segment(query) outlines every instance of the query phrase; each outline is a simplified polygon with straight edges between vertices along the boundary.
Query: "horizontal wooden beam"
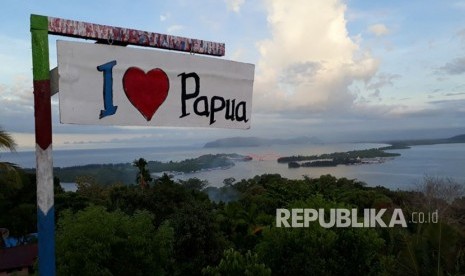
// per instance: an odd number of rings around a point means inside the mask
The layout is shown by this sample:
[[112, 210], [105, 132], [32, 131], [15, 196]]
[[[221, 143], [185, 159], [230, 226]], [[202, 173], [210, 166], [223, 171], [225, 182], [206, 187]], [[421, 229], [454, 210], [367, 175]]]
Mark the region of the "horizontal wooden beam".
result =
[[179, 51], [200, 54], [216, 56], [225, 56], [225, 44], [216, 42], [157, 33], [125, 28], [102, 25], [65, 19], [52, 17], [48, 17], [48, 30], [49, 34], [96, 40], [100, 43], [105, 43], [119, 45], [134, 45]]

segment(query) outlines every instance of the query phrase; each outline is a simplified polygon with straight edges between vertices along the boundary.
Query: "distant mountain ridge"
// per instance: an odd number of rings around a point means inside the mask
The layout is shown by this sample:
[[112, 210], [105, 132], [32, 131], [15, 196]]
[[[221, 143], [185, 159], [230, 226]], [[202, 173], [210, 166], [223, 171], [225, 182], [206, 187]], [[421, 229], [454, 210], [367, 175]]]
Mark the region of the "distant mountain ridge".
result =
[[209, 142], [204, 145], [204, 148], [210, 148], [233, 147], [256, 147], [260, 146], [283, 145], [306, 144], [322, 144], [323, 141], [315, 137], [310, 137], [303, 136], [289, 139], [272, 139], [253, 137], [235, 137], [219, 139], [214, 141]]
[[459, 143], [465, 142], [465, 134], [461, 134], [463, 135], [459, 135], [446, 139], [447, 140], [450, 142], [461, 142]]
[[390, 144], [395, 147], [407, 147], [421, 145], [445, 144], [456, 143], [465, 143], [465, 134], [460, 134], [462, 135], [457, 135], [449, 138], [429, 139], [404, 140], [386, 141], [386, 143]]

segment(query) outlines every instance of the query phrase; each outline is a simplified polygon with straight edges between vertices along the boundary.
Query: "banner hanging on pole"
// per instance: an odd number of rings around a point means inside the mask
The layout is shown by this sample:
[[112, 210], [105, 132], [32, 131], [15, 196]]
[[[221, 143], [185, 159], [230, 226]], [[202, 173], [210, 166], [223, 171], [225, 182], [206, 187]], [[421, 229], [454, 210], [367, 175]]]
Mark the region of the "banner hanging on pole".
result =
[[[62, 41], [58, 55], [66, 58], [57, 62], [62, 65], [60, 73], [55, 70], [50, 71], [48, 38], [50, 34], [68, 37], [90, 39], [102, 44], [110, 44], [122, 46], [132, 45], [205, 55], [224, 56], [226, 46], [222, 43], [131, 29], [31, 14], [30, 21], [36, 144], [37, 203], [38, 247], [38, 266], [40, 275], [54, 276], [56, 272], [55, 261], [55, 224], [52, 145], [51, 94], [61, 82], [63, 91], [60, 95], [60, 105], [62, 122], [97, 124], [183, 125], [189, 124], [194, 114], [208, 118], [208, 126], [248, 128], [250, 123], [251, 92], [253, 80], [254, 65], [228, 67], [225, 74], [218, 74], [223, 69], [221, 65], [203, 66], [204, 61], [196, 59], [180, 59], [187, 64], [187, 69], [200, 65], [206, 71], [183, 72], [177, 75], [175, 71], [182, 67], [163, 66], [173, 64], [168, 62], [169, 54], [161, 59], [162, 63], [153, 67], [159, 61], [157, 56], [144, 56], [128, 54], [132, 50], [122, 53], [113, 46], [108, 46], [87, 44], [80, 47], [67, 46]], [[232, 78], [239, 78], [234, 87], [241, 90], [232, 99], [210, 94], [201, 94], [200, 88], [206, 88], [197, 72], [207, 79], [212, 76], [216, 82], [221, 78], [228, 80], [224, 84], [228, 85]], [[171, 81], [177, 77], [181, 79], [181, 118], [191, 117], [187, 120], [174, 122], [168, 119], [174, 112], [161, 111], [171, 103], [175, 106], [173, 87], [179, 88], [179, 84]], [[226, 108], [225, 121], [218, 120], [218, 114]], [[130, 58], [135, 58], [135, 61], [147, 59], [147, 63], [131, 62]], [[96, 70], [101, 75], [100, 83], [93, 74]], [[136, 120], [134, 116], [134, 108], [141, 114]], [[248, 98], [242, 95], [247, 89], [251, 90]], [[218, 83], [212, 81], [207, 87], [214, 88]], [[189, 101], [194, 101], [192, 110], [188, 106]], [[58, 75], [59, 83], [52, 80]], [[230, 94], [230, 89], [224, 89]], [[234, 121], [242, 123], [236, 125]], [[206, 123], [195, 122], [201, 125]], [[98, 113], [97, 119], [94, 112]]]
[[188, 54], [97, 44], [57, 41], [59, 85], [60, 117], [62, 123], [109, 125], [165, 126], [188, 127], [208, 127], [250, 129], [254, 73], [254, 65]]

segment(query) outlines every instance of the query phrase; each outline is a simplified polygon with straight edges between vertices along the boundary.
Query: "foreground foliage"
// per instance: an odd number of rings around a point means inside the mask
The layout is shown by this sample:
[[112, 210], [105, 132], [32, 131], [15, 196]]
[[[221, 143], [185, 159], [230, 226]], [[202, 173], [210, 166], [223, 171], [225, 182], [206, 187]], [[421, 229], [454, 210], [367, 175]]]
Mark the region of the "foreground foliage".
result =
[[152, 215], [146, 211], [139, 211], [130, 216], [120, 211], [109, 212], [102, 206], [90, 206], [74, 214], [70, 211], [63, 212], [58, 224], [57, 241], [57, 266], [59, 275], [162, 275], [167, 267], [173, 244], [173, 230], [167, 223], [157, 228], [152, 225]]
[[[290, 180], [277, 175], [264, 175], [245, 180], [227, 179], [223, 188], [205, 187], [206, 183], [198, 179], [176, 182], [166, 175], [148, 183], [147, 188], [136, 185], [102, 185], [92, 177], [79, 177], [77, 193], [57, 191], [56, 196], [57, 229], [56, 236], [57, 264], [59, 274], [64, 275], [391, 275], [460, 275], [465, 273], [465, 223], [463, 217], [465, 202], [462, 186], [448, 180], [426, 179], [421, 191], [393, 191], [380, 187], [367, 187], [358, 181], [326, 175], [314, 179]], [[439, 210], [439, 221], [435, 223], [415, 224], [408, 222], [407, 228], [322, 228], [316, 221], [303, 228], [276, 228], [276, 208], [322, 208], [326, 210], [333, 208], [357, 209], [361, 218], [365, 208], [385, 209], [401, 208], [408, 219], [413, 212]], [[35, 229], [35, 213], [21, 204], [34, 204], [34, 176], [24, 174], [22, 187], [8, 186], [8, 190], [0, 190], [0, 197], [9, 200], [0, 201], [3, 225], [19, 230], [11, 231], [20, 236]], [[13, 226], [14, 218], [7, 214], [16, 208], [27, 213], [18, 220], [26, 226]], [[214, 196], [214, 202], [208, 195]]]

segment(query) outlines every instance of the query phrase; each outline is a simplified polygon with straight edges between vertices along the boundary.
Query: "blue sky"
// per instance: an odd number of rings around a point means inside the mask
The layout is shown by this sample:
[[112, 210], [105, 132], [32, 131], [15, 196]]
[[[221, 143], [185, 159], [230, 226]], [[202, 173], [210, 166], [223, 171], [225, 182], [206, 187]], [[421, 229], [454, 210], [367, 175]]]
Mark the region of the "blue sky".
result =
[[[444, 137], [465, 132], [465, 1], [406, 1], [270, 0], [128, 1], [28, 1], [6, 0], [0, 20], [0, 126], [13, 133], [21, 150], [34, 148], [33, 104], [29, 18], [31, 13], [95, 23], [143, 30], [222, 42], [226, 43], [226, 59], [256, 64], [253, 100], [252, 126], [250, 130], [81, 126], [59, 124], [58, 97], [52, 97], [54, 148], [85, 148], [100, 147], [198, 145], [210, 140], [231, 136], [289, 137], [305, 135], [315, 136], [327, 141], [380, 140], [394, 138]], [[50, 36], [50, 64], [56, 65], [55, 36]]]

